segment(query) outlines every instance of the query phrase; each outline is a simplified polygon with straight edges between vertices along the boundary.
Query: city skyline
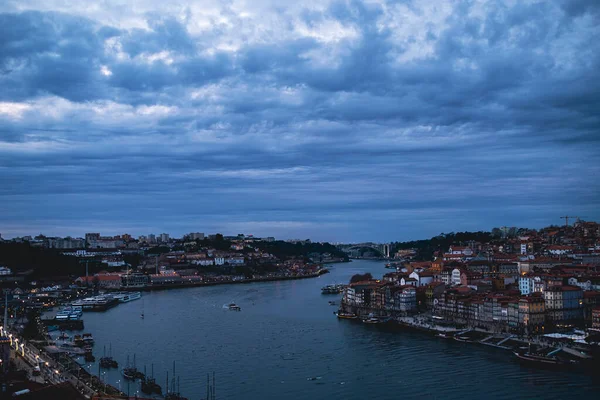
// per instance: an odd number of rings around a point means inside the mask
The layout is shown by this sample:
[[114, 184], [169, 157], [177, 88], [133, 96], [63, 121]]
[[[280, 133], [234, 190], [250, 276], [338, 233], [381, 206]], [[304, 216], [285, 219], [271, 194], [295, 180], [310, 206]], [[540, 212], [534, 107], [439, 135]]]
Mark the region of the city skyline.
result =
[[599, 220], [600, 124], [600, 43], [597, 39], [600, 7], [597, 2], [407, 2], [309, 1], [285, 7], [274, 1], [225, 3], [207, 0], [183, 6], [162, 2], [145, 2], [133, 5], [108, 2], [96, 7], [59, 1], [9, 0], [0, 5], [0, 87], [0, 231], [6, 238], [41, 233], [49, 235], [83, 234], [92, 226], [97, 232], [142, 234], [165, 231], [177, 236], [202, 226], [203, 231], [341, 242], [385, 241], [429, 238], [442, 232], [487, 230], [504, 225], [538, 228], [563, 222], [559, 217], [572, 214], [586, 220]]

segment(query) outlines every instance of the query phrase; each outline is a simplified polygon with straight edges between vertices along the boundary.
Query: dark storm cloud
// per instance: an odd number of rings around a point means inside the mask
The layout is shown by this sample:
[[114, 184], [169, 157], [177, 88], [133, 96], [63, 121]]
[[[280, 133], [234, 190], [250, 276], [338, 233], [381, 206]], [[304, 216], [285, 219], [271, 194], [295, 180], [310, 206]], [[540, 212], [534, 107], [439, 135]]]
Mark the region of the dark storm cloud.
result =
[[523, 3], [485, 2], [389, 2], [384, 6], [351, 0], [301, 5], [287, 9], [263, 3], [241, 10], [228, 5], [191, 4], [183, 10], [159, 3], [137, 10], [109, 4], [99, 13], [29, 0], [0, 8], [0, 203], [3, 210], [0, 229], [6, 235], [45, 232], [52, 234], [80, 234], [89, 229], [142, 234], [154, 229], [179, 234], [189, 230], [239, 231], [334, 240], [398, 240], [464, 229], [488, 229], [496, 225], [542, 225], [556, 222], [563, 211], [597, 218], [600, 126], [600, 50], [597, 1]]

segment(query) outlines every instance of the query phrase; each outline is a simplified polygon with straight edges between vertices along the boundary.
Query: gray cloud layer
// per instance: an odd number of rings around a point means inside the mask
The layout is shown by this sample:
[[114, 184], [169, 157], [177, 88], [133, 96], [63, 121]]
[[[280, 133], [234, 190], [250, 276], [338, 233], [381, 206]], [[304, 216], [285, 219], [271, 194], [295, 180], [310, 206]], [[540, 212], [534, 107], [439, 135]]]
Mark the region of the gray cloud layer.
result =
[[201, 2], [183, 7], [147, 2], [125, 6], [110, 2], [104, 8], [66, 7], [58, 1], [13, 1], [0, 8], [0, 231], [6, 236], [30, 233], [79, 234], [91, 229], [108, 233], [166, 231], [177, 234], [193, 230], [316, 238], [335, 241], [410, 239], [454, 230], [485, 229], [499, 225], [539, 226], [557, 222], [564, 213], [598, 219], [600, 131], [600, 11], [597, 1], [533, 2], [319, 1], [283, 8], [276, 2]]

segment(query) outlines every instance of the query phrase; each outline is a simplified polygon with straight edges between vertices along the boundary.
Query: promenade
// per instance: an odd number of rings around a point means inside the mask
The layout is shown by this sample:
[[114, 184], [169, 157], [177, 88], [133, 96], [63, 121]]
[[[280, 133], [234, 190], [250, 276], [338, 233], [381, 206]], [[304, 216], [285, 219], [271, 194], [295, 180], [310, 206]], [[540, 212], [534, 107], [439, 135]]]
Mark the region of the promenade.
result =
[[[67, 355], [67, 358], [70, 362], [70, 367], [56, 360], [44, 351], [14, 334], [0, 327], [0, 335], [5, 335], [11, 340], [11, 358], [13, 358], [18, 368], [27, 372], [28, 379], [38, 383], [61, 384], [59, 383], [69, 382], [87, 398], [91, 398], [102, 393], [123, 394], [116, 389], [105, 383], [100, 382], [99, 378], [93, 376], [86, 371], [78, 364]], [[40, 373], [35, 373], [37, 367]]]

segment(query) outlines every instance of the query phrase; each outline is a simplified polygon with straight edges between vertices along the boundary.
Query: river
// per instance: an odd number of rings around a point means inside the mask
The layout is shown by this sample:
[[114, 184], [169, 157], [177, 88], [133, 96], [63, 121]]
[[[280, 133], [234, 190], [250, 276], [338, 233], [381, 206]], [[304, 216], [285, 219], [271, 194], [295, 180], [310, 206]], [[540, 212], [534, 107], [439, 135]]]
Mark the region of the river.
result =
[[[135, 353], [138, 370], [153, 365], [157, 381], [165, 390], [167, 371], [172, 378], [173, 360], [182, 395], [194, 400], [206, 398], [206, 373], [216, 373], [216, 399], [393, 399], [404, 398], [443, 399], [516, 398], [523, 399], [542, 398], [546, 400], [596, 396], [600, 387], [591, 378], [568, 373], [541, 371], [520, 366], [508, 352], [441, 339], [418, 333], [384, 331], [377, 327], [346, 320], [339, 320], [332, 314], [336, 309], [327, 302], [338, 297], [321, 295], [320, 288], [329, 283], [347, 283], [352, 274], [370, 272], [376, 277], [388, 272], [381, 261], [356, 261], [332, 265], [331, 273], [318, 278], [289, 281], [226, 285], [144, 293], [142, 300], [122, 304], [104, 313], [85, 313], [85, 332], [93, 333], [96, 343], [94, 353], [99, 360], [105, 347], [112, 346], [112, 353], [122, 367]], [[103, 379], [133, 395], [140, 389], [134, 383], [128, 387], [117, 370], [102, 372]], [[222, 307], [232, 301], [242, 307], [242, 312], [230, 311]], [[98, 373], [97, 363], [87, 364], [92, 372]]]

